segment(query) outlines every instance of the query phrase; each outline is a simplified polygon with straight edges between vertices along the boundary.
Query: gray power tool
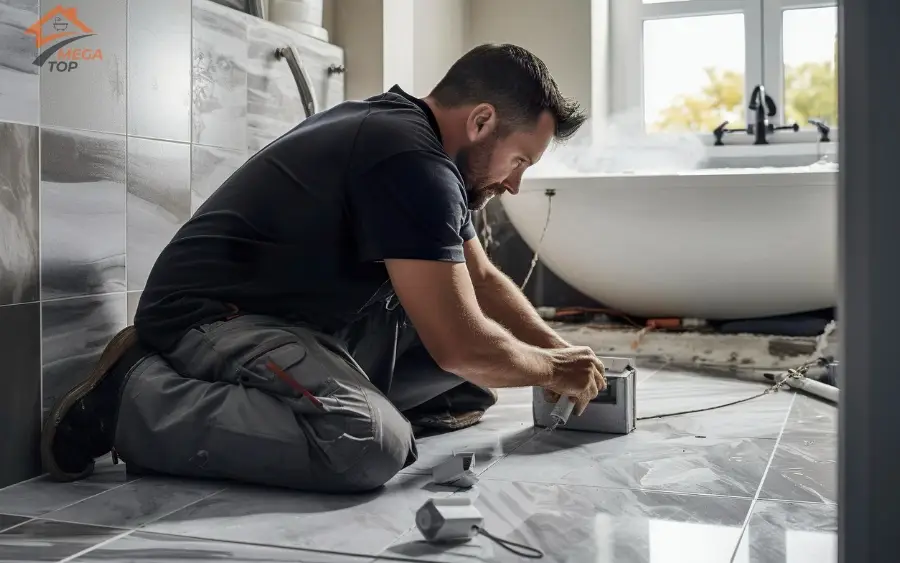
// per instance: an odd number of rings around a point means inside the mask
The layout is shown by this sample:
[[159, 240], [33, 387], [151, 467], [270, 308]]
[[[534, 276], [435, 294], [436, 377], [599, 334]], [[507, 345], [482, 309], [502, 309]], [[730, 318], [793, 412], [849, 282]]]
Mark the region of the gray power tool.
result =
[[543, 388], [537, 387], [533, 388], [533, 414], [535, 427], [561, 428], [602, 433], [626, 434], [635, 429], [636, 409], [635, 405], [636, 371], [634, 359], [617, 357], [599, 357], [604, 365], [608, 387], [591, 401], [580, 416], [571, 416], [575, 404], [568, 398], [564, 397], [554, 404], [545, 400]]

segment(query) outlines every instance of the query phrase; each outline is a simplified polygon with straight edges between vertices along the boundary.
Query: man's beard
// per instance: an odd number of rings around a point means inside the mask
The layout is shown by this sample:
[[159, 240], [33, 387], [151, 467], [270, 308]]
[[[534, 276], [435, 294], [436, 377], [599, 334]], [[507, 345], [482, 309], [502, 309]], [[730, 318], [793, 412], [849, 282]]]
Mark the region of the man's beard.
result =
[[506, 191], [502, 184], [498, 182], [491, 182], [487, 175], [489, 165], [496, 143], [496, 139], [486, 139], [462, 150], [457, 154], [456, 163], [464, 181], [468, 199], [468, 208], [472, 211], [478, 211], [484, 208], [493, 197]]

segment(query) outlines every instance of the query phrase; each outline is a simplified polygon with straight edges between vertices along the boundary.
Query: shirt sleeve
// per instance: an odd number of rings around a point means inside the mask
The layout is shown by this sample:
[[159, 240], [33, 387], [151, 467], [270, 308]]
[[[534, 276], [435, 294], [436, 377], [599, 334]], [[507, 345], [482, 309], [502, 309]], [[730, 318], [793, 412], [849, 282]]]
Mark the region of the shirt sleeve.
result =
[[390, 259], [413, 259], [458, 262], [465, 262], [463, 246], [466, 225], [470, 222], [465, 191], [457, 170], [447, 158], [425, 151], [412, 151], [396, 155], [380, 163], [359, 177], [352, 180], [348, 186], [349, 205], [361, 261], [368, 262]]
[[464, 241], [468, 241], [476, 237], [477, 233], [473, 223], [472, 212], [468, 210], [466, 219], [460, 234]]

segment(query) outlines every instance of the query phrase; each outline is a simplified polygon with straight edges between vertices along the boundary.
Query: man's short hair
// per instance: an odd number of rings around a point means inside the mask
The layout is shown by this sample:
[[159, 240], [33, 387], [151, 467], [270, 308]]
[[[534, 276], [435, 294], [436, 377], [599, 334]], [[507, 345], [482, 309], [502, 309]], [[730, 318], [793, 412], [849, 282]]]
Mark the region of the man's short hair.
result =
[[555, 139], [566, 140], [576, 133], [587, 118], [577, 100], [563, 96], [543, 61], [524, 48], [510, 44], [483, 44], [472, 49], [455, 62], [429, 95], [439, 104], [445, 107], [457, 107], [470, 104], [489, 103], [495, 107], [504, 133], [534, 127], [542, 112], [548, 111], [555, 120]]

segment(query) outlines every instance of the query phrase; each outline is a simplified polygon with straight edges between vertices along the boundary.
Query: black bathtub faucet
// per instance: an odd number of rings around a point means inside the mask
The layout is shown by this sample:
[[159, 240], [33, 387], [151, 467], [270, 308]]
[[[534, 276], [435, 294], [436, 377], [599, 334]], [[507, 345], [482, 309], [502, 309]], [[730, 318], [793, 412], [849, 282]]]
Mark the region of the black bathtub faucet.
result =
[[769, 144], [767, 137], [779, 130], [791, 130], [795, 132], [799, 131], [799, 125], [795, 123], [790, 125], [782, 126], [775, 126], [768, 121], [777, 114], [777, 106], [773, 98], [766, 93], [764, 85], [760, 84], [753, 88], [747, 108], [754, 112], [754, 118], [753, 123], [744, 128], [730, 129], [726, 128], [728, 121], [723, 122], [713, 132], [716, 139], [715, 145], [719, 146], [724, 145], [722, 139], [726, 133], [742, 132], [754, 136], [754, 145]]

